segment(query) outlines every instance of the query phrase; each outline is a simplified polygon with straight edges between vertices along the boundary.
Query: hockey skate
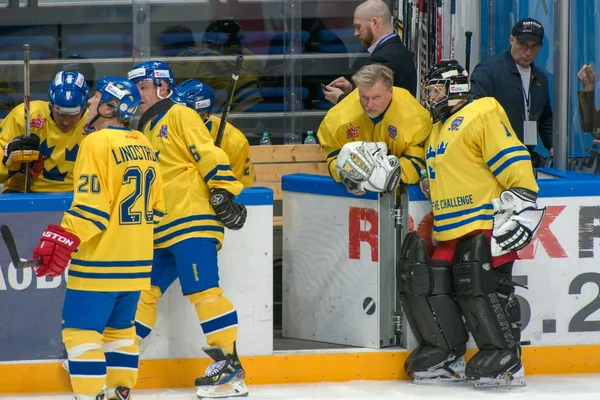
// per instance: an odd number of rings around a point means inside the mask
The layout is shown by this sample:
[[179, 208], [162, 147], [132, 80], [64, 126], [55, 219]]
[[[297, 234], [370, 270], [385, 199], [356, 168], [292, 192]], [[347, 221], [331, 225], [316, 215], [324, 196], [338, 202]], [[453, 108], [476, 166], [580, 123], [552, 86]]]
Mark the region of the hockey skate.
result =
[[132, 398], [131, 392], [131, 388], [122, 387], [118, 387], [115, 389], [108, 389], [106, 392], [107, 396], [107, 400], [128, 400]]
[[524, 373], [524, 369], [520, 359], [520, 347], [516, 352], [504, 350], [491, 350], [478, 352], [468, 363], [466, 369], [466, 375], [470, 382], [474, 383], [476, 388], [483, 388], [504, 387], [508, 388], [525, 386]]
[[198, 399], [217, 399], [239, 397], [244, 397], [248, 396], [248, 391], [244, 382], [245, 374], [234, 347], [234, 354], [228, 354], [220, 347], [210, 347], [203, 349], [206, 354], [214, 360], [209, 366], [206, 371], [206, 375], [195, 380], [195, 385], [197, 388], [197, 395]]
[[433, 368], [427, 371], [413, 372], [414, 382], [416, 384], [449, 384], [464, 383], [466, 382], [464, 357], [460, 357], [459, 359], [447, 365], [437, 368]]

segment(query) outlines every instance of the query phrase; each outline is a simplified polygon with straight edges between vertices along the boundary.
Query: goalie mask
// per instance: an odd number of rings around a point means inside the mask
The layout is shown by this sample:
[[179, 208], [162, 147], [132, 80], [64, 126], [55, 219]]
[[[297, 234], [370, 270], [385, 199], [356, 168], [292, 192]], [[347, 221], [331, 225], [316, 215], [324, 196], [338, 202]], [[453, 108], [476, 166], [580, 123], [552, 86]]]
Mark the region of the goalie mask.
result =
[[421, 85], [421, 103], [430, 111], [434, 123], [450, 115], [450, 110], [461, 101], [471, 97], [468, 74], [462, 66], [455, 60], [445, 60], [437, 63], [427, 71]]
[[374, 143], [372, 142], [359, 142], [346, 143], [341, 150], [336, 161], [336, 170], [341, 181], [351, 192], [386, 192], [390, 193], [395, 191], [400, 181], [401, 170], [399, 161], [397, 157], [393, 155], [387, 155], [387, 145], [383, 142]]

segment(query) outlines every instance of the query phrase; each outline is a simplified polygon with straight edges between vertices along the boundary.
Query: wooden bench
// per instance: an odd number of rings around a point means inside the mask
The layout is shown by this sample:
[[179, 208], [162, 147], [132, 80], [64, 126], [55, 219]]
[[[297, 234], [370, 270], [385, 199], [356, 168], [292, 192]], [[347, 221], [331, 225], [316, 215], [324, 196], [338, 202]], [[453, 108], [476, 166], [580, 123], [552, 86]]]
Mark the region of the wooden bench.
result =
[[[301, 173], [325, 175], [329, 174], [326, 161], [326, 157], [319, 144], [309, 145], [300, 144], [302, 145], [281, 145], [259, 146], [250, 146], [251, 159], [253, 164], [255, 178], [254, 185], [257, 186], [271, 188], [274, 192], [274, 200], [282, 200], [281, 179], [283, 175], [295, 173]], [[283, 224], [283, 216], [274, 216], [273, 224], [275, 229], [281, 229]]]

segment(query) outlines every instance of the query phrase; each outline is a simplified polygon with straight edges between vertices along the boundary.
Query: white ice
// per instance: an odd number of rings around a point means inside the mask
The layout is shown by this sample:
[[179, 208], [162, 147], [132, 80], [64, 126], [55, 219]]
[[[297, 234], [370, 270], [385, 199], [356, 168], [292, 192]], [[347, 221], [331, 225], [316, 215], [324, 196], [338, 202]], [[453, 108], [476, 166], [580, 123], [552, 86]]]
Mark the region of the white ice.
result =
[[[536, 376], [527, 377], [527, 387], [509, 390], [503, 389], [477, 389], [463, 384], [448, 386], [430, 386], [416, 385], [408, 381], [357, 381], [342, 383], [331, 383], [249, 386], [250, 394], [248, 400], [334, 400], [338, 399], [351, 400], [410, 400], [414, 399], [465, 400], [476, 399], [495, 400], [512, 399], [535, 400], [555, 400], [567, 398], [573, 400], [600, 399], [600, 375], [582, 375]], [[151, 400], [155, 399], [174, 400], [196, 400], [195, 389], [164, 389], [162, 390], [143, 390], [135, 391], [134, 400]], [[68, 394], [60, 395], [0, 395], [0, 399], [29, 400], [69, 400], [73, 398]]]

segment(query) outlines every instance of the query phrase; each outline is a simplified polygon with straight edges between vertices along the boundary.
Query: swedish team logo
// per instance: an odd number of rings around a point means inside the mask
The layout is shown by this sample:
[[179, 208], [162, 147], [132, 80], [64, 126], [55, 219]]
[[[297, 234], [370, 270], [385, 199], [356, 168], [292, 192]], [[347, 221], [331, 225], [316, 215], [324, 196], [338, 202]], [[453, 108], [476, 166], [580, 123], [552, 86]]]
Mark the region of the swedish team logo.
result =
[[451, 123], [450, 129], [449, 127], [448, 130], [451, 131], [457, 131], [459, 127], [462, 123], [464, 119], [465, 118], [461, 116], [457, 116]]

